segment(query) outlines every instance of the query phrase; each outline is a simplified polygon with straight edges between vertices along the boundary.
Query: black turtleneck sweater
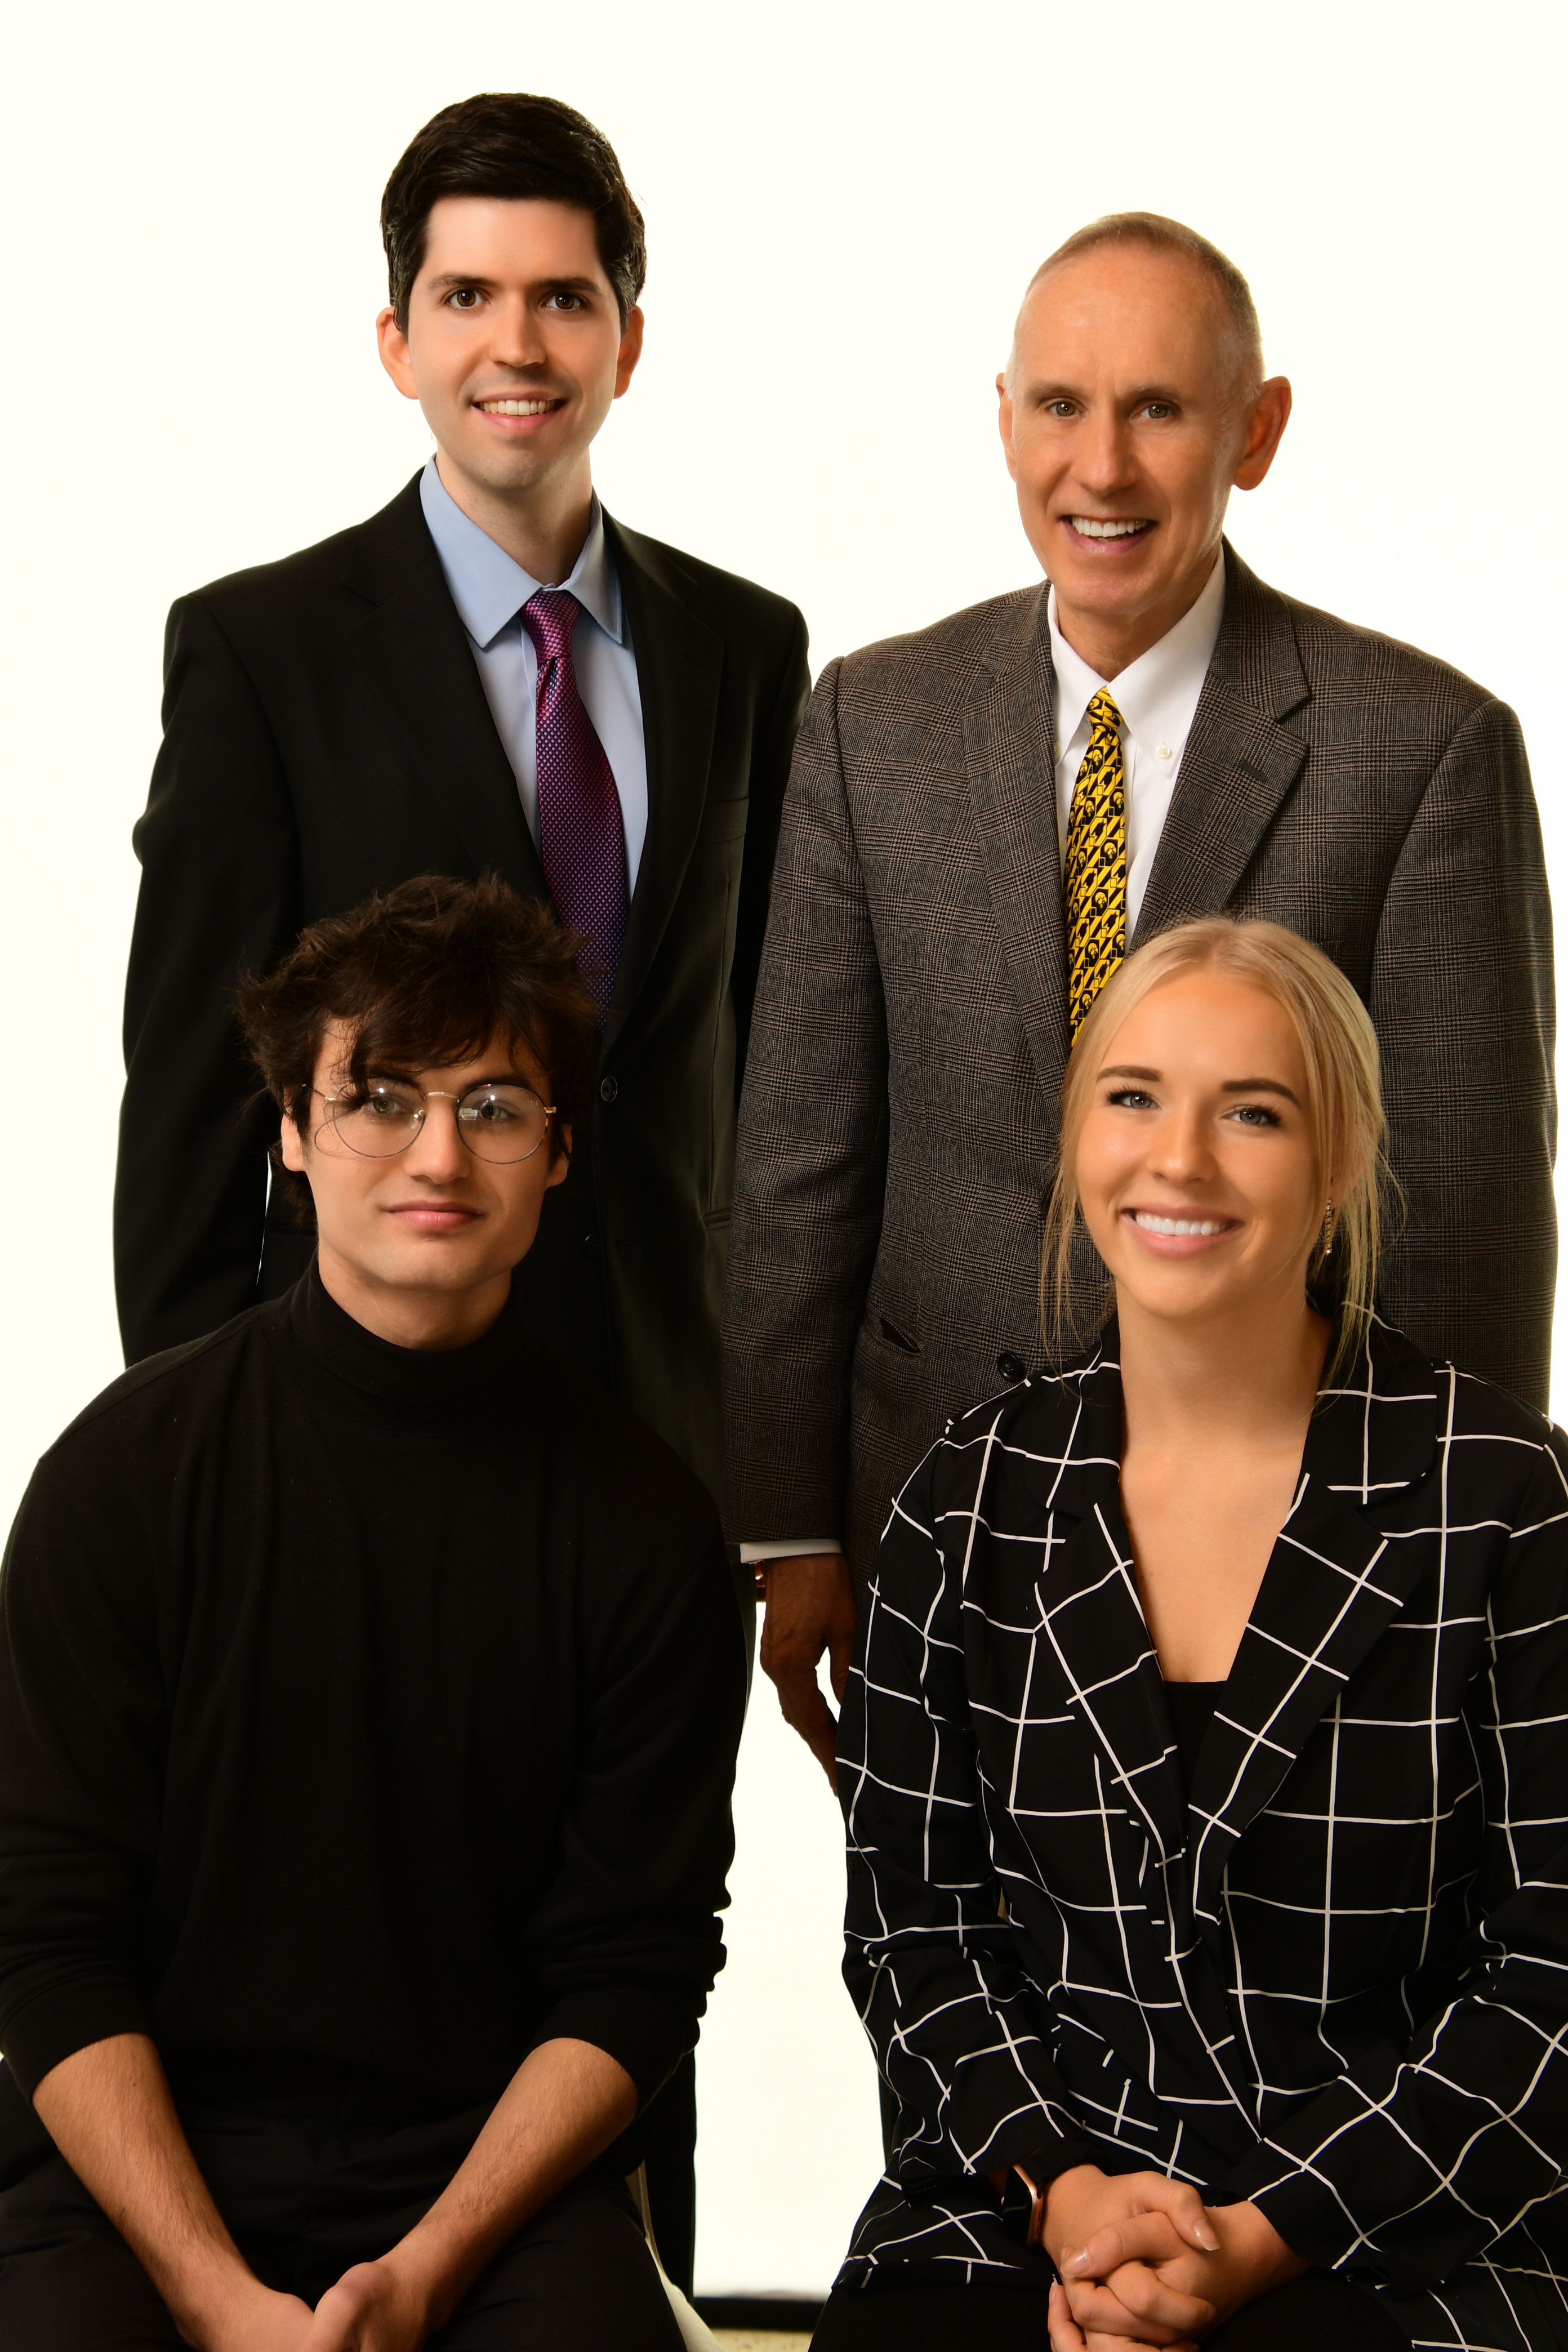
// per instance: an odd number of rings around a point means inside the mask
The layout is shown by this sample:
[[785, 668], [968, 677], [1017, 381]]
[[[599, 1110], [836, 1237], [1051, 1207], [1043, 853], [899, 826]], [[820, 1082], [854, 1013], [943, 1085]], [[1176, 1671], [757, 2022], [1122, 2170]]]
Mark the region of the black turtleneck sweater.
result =
[[24, 2091], [79, 2047], [128, 2030], [152, 2033], [174, 2077], [218, 2088], [351, 2077], [384, 2085], [394, 2111], [451, 2112], [498, 2095], [530, 2047], [556, 2035], [585, 2039], [617, 2058], [647, 2097], [689, 2045], [722, 1955], [717, 1917], [731, 1849], [729, 1800], [743, 1703], [742, 1634], [712, 1504], [662, 1443], [537, 1339], [511, 1306], [479, 1342], [452, 1353], [411, 1352], [377, 1340], [334, 1305], [312, 1272], [291, 1294], [119, 1379], [45, 1454], [19, 1509], [0, 1583], [0, 2049]]

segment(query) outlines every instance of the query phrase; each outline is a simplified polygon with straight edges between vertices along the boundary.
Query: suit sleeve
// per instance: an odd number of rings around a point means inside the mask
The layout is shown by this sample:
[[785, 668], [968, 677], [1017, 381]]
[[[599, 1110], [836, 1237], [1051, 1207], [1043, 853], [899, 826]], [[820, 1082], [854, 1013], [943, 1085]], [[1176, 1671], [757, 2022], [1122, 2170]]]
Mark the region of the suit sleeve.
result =
[[805, 622], [797, 610], [791, 608], [792, 626], [765, 719], [760, 720], [754, 738], [749, 784], [749, 806], [731, 971], [731, 989], [737, 1038], [736, 1081], [739, 1089], [743, 1075], [778, 845], [782, 811], [794, 751], [811, 691]]
[[1568, 1737], [1563, 1709], [1568, 1681], [1568, 1449], [1557, 1432], [1518, 1511], [1506, 1560], [1489, 1598], [1486, 1664], [1473, 1683], [1465, 1711], [1479, 1769], [1486, 1819], [1480, 1862], [1471, 1894], [1471, 1958], [1442, 2008], [1418, 2024], [1406, 2046], [1363, 2049], [1342, 2075], [1262, 2142], [1226, 2184], [1226, 2195], [1256, 2201], [1295, 2252], [1325, 2267], [1373, 2268], [1400, 2294], [1429, 2290], [1558, 2189], [1568, 2167], [1568, 2053], [1564, 2049], [1564, 1983], [1568, 1974]]
[[966, 1686], [960, 1569], [942, 1556], [932, 1495], [934, 1452], [901, 1492], [881, 1544], [841, 1713], [837, 1780], [847, 1818], [848, 1859], [845, 1978], [899, 2108], [892, 2169], [908, 2195], [954, 2175], [981, 2175], [1030, 2158], [1038, 2179], [1087, 2159], [1079, 2125], [1037, 2023], [1040, 1998], [1017, 1962], [983, 1816], [977, 1752]]
[[1380, 1042], [1393, 1169], [1404, 1196], [1382, 1283], [1384, 1311], [1428, 1354], [1490, 1378], [1545, 1411], [1557, 1244], [1552, 1174], [1555, 1146], [1554, 1008], [1551, 913], [1538, 815], [1518, 720], [1495, 700], [1477, 709], [1454, 739], [1433, 775], [1405, 840], [1383, 909], [1368, 1001]]
[[852, 1355], [880, 1234], [886, 1164], [888, 1055], [880, 968], [846, 790], [839, 726], [841, 664], [832, 664], [818, 682], [798, 741], [784, 804], [740, 1116], [736, 1184], [724, 1317], [726, 1485], [731, 1535], [744, 1541], [844, 1533]]
[[129, 963], [124, 1019], [126, 1071], [115, 1196], [114, 1255], [121, 1328], [128, 1362], [200, 1336], [255, 1303], [268, 1184], [267, 1147], [278, 1126], [235, 1029], [232, 992], [243, 969], [264, 969], [297, 934], [300, 923], [296, 819], [280, 758], [253, 684], [208, 605], [192, 597], [173, 607], [165, 642], [164, 733], [147, 805], [132, 836], [142, 870]]

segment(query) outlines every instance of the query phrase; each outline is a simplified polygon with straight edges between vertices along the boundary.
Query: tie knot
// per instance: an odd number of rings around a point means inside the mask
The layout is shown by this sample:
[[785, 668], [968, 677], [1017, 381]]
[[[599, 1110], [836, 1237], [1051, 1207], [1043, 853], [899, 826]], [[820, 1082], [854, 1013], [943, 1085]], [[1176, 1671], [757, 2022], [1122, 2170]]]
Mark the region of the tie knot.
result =
[[578, 601], [568, 590], [541, 589], [527, 603], [521, 613], [521, 623], [533, 642], [541, 665], [570, 653], [574, 627], [581, 610]]
[[1089, 706], [1089, 716], [1093, 726], [1121, 730], [1121, 713], [1109, 689], [1101, 688], [1093, 697]]

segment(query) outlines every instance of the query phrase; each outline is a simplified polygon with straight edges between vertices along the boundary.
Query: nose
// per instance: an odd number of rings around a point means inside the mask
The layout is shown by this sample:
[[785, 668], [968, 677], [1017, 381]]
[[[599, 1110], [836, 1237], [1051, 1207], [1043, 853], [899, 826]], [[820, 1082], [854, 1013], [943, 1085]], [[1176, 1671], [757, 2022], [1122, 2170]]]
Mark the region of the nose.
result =
[[1136, 478], [1128, 422], [1109, 406], [1089, 415], [1074, 436], [1073, 472], [1086, 489], [1101, 498], [1110, 498], [1130, 488]]
[[405, 1164], [408, 1172], [432, 1183], [448, 1184], [468, 1174], [472, 1159], [461, 1140], [457, 1119], [457, 1103], [437, 1093], [426, 1097], [426, 1116], [419, 1132], [405, 1154]]
[[1199, 1106], [1173, 1105], [1151, 1139], [1149, 1164], [1152, 1172], [1173, 1183], [1203, 1182], [1214, 1175], [1214, 1161], [1206, 1120]]
[[545, 354], [539, 321], [531, 305], [521, 292], [512, 292], [504, 297], [495, 308], [490, 355], [497, 364], [521, 370], [538, 367], [544, 363]]

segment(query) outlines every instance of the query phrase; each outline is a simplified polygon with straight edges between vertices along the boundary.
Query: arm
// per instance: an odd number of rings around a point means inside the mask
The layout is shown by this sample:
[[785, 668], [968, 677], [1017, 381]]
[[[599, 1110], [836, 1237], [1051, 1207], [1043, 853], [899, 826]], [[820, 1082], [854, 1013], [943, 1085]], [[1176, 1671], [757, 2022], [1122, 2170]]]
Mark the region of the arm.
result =
[[1020, 1966], [987, 1836], [966, 1678], [962, 1566], [948, 1563], [934, 1529], [975, 1507], [958, 1473], [944, 1473], [940, 1447], [928, 1455], [899, 1497], [883, 1540], [845, 1696], [840, 1728], [839, 1787], [847, 1818], [848, 1881], [844, 1975], [899, 2109], [891, 2167], [908, 2193], [955, 2176], [988, 2175], [1024, 2161], [1041, 2183], [1085, 2161], [1090, 2153], [1040, 2028], [1047, 2006]]
[[1399, 2293], [1428, 2291], [1556, 2190], [1568, 2167], [1568, 1442], [1555, 1432], [1511, 1517], [1513, 1531], [1488, 1596], [1485, 1665], [1466, 1696], [1466, 1715], [1478, 1761], [1485, 1821], [1468, 1907], [1472, 1925], [1452, 1995], [1399, 2046], [1373, 2046], [1266, 2138], [1224, 2185], [1231, 2196], [1255, 2202], [1288, 2242], [1325, 2268], [1353, 2263], [1377, 2269]]
[[755, 731], [749, 781], [749, 803], [731, 981], [736, 1028], [736, 1083], [738, 1090], [744, 1074], [748, 1040], [769, 909], [784, 800], [795, 744], [811, 691], [805, 617], [795, 611], [769, 714]]
[[707, 1496], [687, 1496], [665, 1486], [648, 1489], [648, 1514], [668, 1531], [651, 1558], [611, 1589], [594, 1588], [591, 1620], [579, 1629], [590, 1686], [572, 1761], [572, 1790], [559, 1832], [560, 1869], [535, 1908], [528, 1931], [531, 1968], [550, 2006], [536, 2027], [536, 2042], [563, 2040], [591, 2043], [623, 2067], [645, 2105], [696, 2040], [708, 1993], [725, 1958], [719, 1927], [733, 1842], [730, 1806], [745, 1696], [745, 1656], [731, 1578]]
[[[724, 1321], [727, 1494], [731, 1533], [745, 1541], [843, 1534], [852, 1354], [880, 1233], [886, 1152], [888, 1055], [879, 964], [847, 802], [839, 728], [840, 665], [833, 664], [819, 681], [798, 743], [785, 803], [742, 1098]], [[839, 1681], [853, 1606], [846, 1568], [829, 1561], [770, 1563], [762, 1656], [789, 1718], [827, 1763], [833, 1737], [831, 1717], [815, 1685], [817, 1659], [828, 1648]]]
[[35, 2090], [36, 2109], [60, 2152], [142, 2263], [187, 2343], [209, 2352], [292, 2352], [309, 2337], [311, 2314], [306, 2303], [265, 2288], [244, 2262], [219, 2214], [186, 2142], [154, 2044], [142, 2034], [121, 2034], [79, 2050], [48, 2072]]
[[1556, 1241], [1552, 1171], [1555, 1143], [1554, 1011], [1551, 915], [1536, 806], [1517, 719], [1494, 701], [1468, 719], [1435, 771], [1404, 845], [1383, 909], [1368, 999], [1380, 1043], [1394, 1172], [1406, 1198], [1406, 1221], [1390, 1250], [1381, 1287], [1387, 1313], [1427, 1352], [1498, 1381], [1544, 1411], [1547, 1399]]
[[300, 927], [294, 813], [281, 759], [254, 688], [214, 615], [198, 597], [174, 606], [165, 645], [164, 733], [147, 805], [132, 837], [142, 869], [128, 972], [124, 1022], [126, 1071], [115, 1196], [115, 1270], [121, 1324], [128, 1361], [201, 1335], [255, 1302], [268, 1183], [267, 1146], [277, 1127], [232, 1025], [231, 992], [242, 967], [265, 968]]
[[410, 2232], [377, 2262], [354, 2266], [322, 2297], [301, 2352], [415, 2352], [450, 2315], [476, 2278], [518, 2228], [568, 2184], [626, 2127], [637, 2109], [637, 2087], [623, 2068], [602, 2051], [585, 2042], [558, 2039], [535, 2049], [520, 2067], [447, 2189]]

